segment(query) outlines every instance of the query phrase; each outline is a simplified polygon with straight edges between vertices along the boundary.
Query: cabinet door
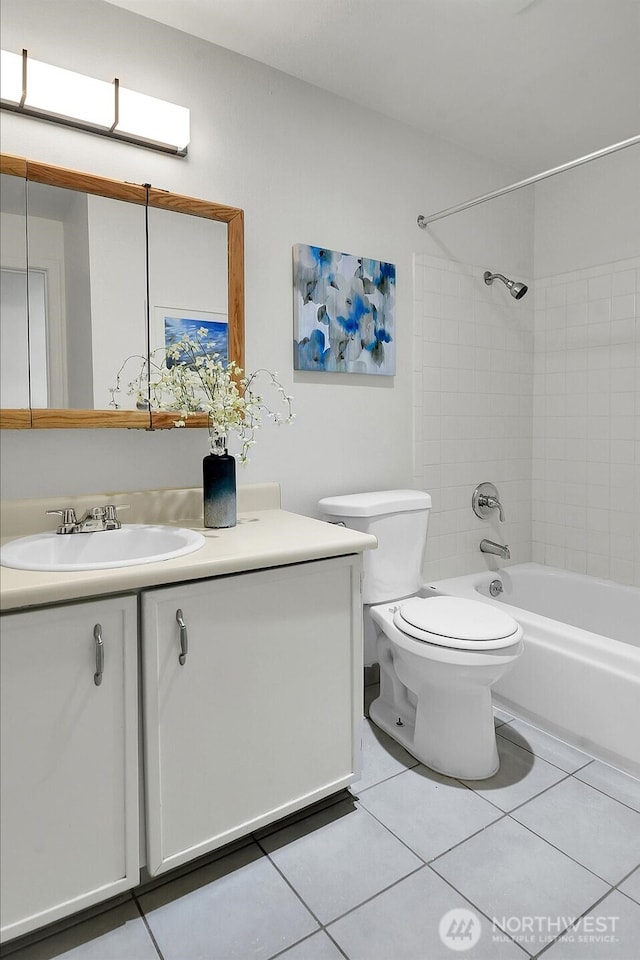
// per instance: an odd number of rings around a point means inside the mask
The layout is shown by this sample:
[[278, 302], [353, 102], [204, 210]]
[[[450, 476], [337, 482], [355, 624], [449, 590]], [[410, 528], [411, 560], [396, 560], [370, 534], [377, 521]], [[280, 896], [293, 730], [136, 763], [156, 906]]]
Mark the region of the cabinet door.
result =
[[[4, 615], [1, 622], [1, 895], [3, 939], [13, 938], [134, 886], [138, 881], [137, 642], [137, 602], [132, 596]], [[100, 685], [95, 682], [99, 666], [94, 626], [100, 625], [103, 647], [103, 668]]]
[[[147, 868], [152, 875], [176, 866], [342, 788], [355, 778], [360, 752], [362, 693], [360, 557], [344, 557], [222, 578], [147, 592], [143, 597], [143, 659], [147, 840]], [[185, 625], [188, 648], [182, 657], [180, 619]]]

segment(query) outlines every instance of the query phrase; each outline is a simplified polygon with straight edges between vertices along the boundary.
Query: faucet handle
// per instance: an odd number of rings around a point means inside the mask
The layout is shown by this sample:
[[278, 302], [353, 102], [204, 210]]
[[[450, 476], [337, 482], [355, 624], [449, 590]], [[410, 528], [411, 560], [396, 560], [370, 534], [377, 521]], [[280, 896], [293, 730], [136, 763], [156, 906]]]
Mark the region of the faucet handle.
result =
[[472, 508], [475, 514], [481, 519], [489, 519], [492, 510], [498, 508], [500, 521], [504, 522], [505, 516], [497, 488], [491, 482], [483, 482], [477, 486], [472, 495]]
[[130, 504], [116, 505], [112, 504], [108, 504], [103, 507], [104, 515], [105, 520], [111, 520], [116, 519], [116, 511], [121, 510], [125, 510], [130, 508]]
[[66, 534], [73, 533], [77, 530], [78, 522], [74, 508], [68, 507], [45, 511], [47, 515], [56, 515], [60, 516], [61, 520], [56, 532], [59, 534]]
[[493, 509], [497, 508], [499, 512], [499, 518], [502, 523], [505, 519], [504, 511], [501, 502], [497, 498], [490, 496], [480, 496], [478, 499], [478, 503], [480, 507], [488, 507], [489, 509]]
[[77, 523], [77, 520], [74, 508], [68, 507], [56, 509], [46, 511], [46, 515], [59, 515], [62, 519], [62, 524], [65, 525]]
[[130, 509], [130, 505], [126, 504], [120, 505], [109, 504], [101, 508], [104, 522], [108, 529], [118, 529], [121, 527], [121, 523], [116, 514], [118, 510]]

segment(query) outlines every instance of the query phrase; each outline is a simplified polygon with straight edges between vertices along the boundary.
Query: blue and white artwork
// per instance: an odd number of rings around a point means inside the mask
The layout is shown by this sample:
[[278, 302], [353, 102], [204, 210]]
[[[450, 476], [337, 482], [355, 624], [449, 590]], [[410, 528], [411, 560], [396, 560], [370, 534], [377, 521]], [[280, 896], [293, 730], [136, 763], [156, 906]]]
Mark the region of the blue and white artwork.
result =
[[[200, 339], [206, 342], [206, 350], [208, 354], [217, 353], [224, 362], [228, 359], [228, 320], [215, 320], [205, 319], [201, 316], [181, 316], [177, 314], [172, 316], [164, 314], [164, 346], [169, 347], [179, 343], [185, 333], [192, 340]], [[190, 362], [190, 358], [180, 356], [176, 362]], [[198, 331], [207, 331], [198, 338]]]
[[294, 318], [294, 370], [386, 375], [395, 375], [395, 336], [394, 317], [396, 272], [394, 264], [297, 243], [293, 249]]

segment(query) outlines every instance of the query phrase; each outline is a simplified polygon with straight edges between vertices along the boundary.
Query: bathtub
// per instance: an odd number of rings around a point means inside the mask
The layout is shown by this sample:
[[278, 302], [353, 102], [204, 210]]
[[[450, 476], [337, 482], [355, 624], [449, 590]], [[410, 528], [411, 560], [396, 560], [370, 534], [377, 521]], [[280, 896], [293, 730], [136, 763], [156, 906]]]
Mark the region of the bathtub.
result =
[[[526, 562], [500, 570], [433, 582], [421, 591], [426, 595], [454, 595], [503, 606], [524, 627], [524, 653], [511, 669], [493, 688], [496, 705], [586, 752], [640, 778], [640, 589]], [[498, 578], [504, 589], [496, 598], [490, 597], [490, 583]]]

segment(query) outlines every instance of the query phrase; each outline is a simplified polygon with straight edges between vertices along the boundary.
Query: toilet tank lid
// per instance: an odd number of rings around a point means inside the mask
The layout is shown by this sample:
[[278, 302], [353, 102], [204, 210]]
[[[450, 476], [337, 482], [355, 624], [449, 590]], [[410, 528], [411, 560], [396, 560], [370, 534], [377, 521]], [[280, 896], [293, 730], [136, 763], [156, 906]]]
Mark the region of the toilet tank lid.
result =
[[328, 515], [352, 517], [362, 517], [377, 516], [392, 513], [431, 509], [431, 496], [423, 491], [410, 489], [401, 489], [369, 492], [324, 498], [319, 501], [318, 505], [321, 512]]

